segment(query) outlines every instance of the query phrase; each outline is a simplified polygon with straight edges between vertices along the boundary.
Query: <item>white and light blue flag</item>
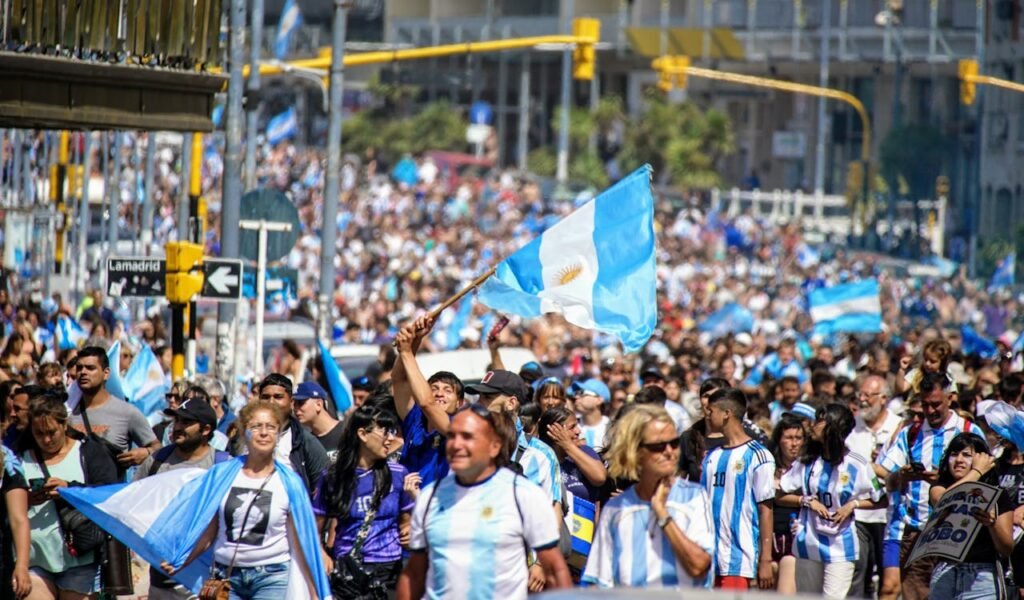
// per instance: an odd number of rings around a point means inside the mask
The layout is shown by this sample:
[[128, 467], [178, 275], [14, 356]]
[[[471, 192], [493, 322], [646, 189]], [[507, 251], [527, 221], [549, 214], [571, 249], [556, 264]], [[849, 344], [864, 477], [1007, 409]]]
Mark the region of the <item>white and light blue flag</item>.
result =
[[1001, 260], [993, 274], [988, 286], [989, 291], [997, 290], [1013, 286], [1015, 282], [1015, 252], [1012, 251]]
[[296, 0], [287, 0], [281, 12], [279, 24], [274, 43], [274, 52], [277, 59], [282, 60], [287, 56], [290, 45], [292, 35], [303, 23], [303, 18], [300, 9]]
[[289, 107], [288, 109], [270, 119], [267, 126], [266, 133], [267, 142], [272, 145], [276, 145], [286, 139], [292, 138], [297, 134], [298, 130], [297, 116], [294, 107]]
[[651, 168], [643, 166], [570, 214], [498, 265], [495, 275], [485, 281], [478, 295], [479, 301], [499, 312], [515, 314], [525, 317], [538, 317], [546, 313], [561, 313], [568, 322], [580, 327], [615, 334], [629, 353], [641, 349], [655, 329], [657, 320], [655, 239], [653, 224], [653, 198], [650, 187]]
[[[247, 458], [239, 457], [213, 465], [209, 470], [195, 468], [177, 469], [154, 475], [129, 484], [117, 484], [94, 487], [60, 487], [61, 496], [91, 520], [158, 569], [164, 560], [179, 569], [214, 518]], [[287, 466], [275, 460], [276, 470], [287, 493], [290, 513], [301, 548], [292, 549], [287, 591], [283, 598], [317, 598], [329, 600], [332, 594], [322, 560], [317, 529], [308, 494], [300, 478]], [[209, 574], [213, 555], [212, 547], [174, 575], [174, 580], [197, 594]], [[298, 556], [304, 556], [317, 589], [311, 593], [301, 573]]]
[[169, 391], [164, 373], [154, 352], [148, 344], [143, 344], [142, 348], [129, 367], [124, 378], [124, 383], [131, 402], [148, 418], [165, 407], [165, 394]]
[[712, 339], [716, 339], [731, 333], [752, 332], [754, 324], [754, 317], [750, 310], [739, 304], [734, 302], [727, 304], [720, 309], [709, 315], [698, 326], [698, 330], [711, 335]]
[[69, 316], [62, 316], [57, 319], [56, 336], [57, 344], [60, 350], [65, 350], [77, 348], [88, 338], [88, 334], [74, 318]]
[[856, 282], [816, 289], [809, 293], [809, 311], [814, 323], [814, 334], [826, 336], [837, 333], [876, 333], [882, 331], [882, 316], [878, 281], [874, 279], [866, 279]]
[[317, 343], [321, 361], [321, 370], [328, 385], [328, 389], [339, 417], [353, 406], [353, 394], [351, 384], [345, 375], [334, 361], [329, 350], [322, 340], [317, 339]]

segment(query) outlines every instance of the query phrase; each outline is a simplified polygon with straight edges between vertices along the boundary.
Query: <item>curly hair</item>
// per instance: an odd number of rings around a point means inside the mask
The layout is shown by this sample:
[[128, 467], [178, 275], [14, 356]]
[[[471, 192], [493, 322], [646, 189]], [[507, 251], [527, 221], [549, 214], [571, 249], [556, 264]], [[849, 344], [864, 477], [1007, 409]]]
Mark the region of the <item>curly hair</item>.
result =
[[673, 421], [666, 410], [660, 406], [648, 404], [640, 404], [633, 407], [627, 414], [617, 421], [608, 435], [611, 443], [607, 451], [608, 473], [612, 478], [636, 481], [640, 478], [641, 466], [638, 453], [643, 440], [644, 431], [648, 424], [654, 422], [662, 422], [674, 426]]
[[287, 413], [279, 406], [275, 403], [270, 401], [254, 400], [246, 404], [240, 411], [238, 417], [239, 424], [245, 430], [257, 411], [265, 411], [270, 412], [279, 427], [284, 425], [288, 419]]

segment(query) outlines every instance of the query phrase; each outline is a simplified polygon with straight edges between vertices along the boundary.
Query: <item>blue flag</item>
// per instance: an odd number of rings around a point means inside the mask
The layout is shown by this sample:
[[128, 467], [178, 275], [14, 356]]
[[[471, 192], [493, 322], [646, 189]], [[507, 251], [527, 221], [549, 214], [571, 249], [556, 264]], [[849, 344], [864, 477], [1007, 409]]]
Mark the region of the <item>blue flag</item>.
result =
[[477, 298], [495, 311], [536, 318], [546, 313], [561, 313], [567, 321], [577, 326], [613, 334], [619, 338], [627, 352], [639, 351], [650, 337], [657, 323], [655, 241], [653, 222], [653, 199], [650, 187], [651, 167], [644, 166], [585, 204], [499, 264], [495, 275], [486, 279]]
[[284, 140], [293, 138], [298, 133], [298, 125], [296, 112], [293, 107], [289, 107], [288, 109], [270, 119], [267, 126], [266, 133], [267, 141], [272, 145], [276, 145]]
[[749, 332], [753, 329], [754, 319], [751, 311], [737, 303], [730, 303], [708, 316], [698, 327], [699, 331], [711, 334], [712, 338], [719, 338], [731, 333]]
[[997, 290], [1013, 286], [1015, 282], [1015, 252], [1011, 251], [999, 264], [992, 276], [988, 286], [989, 291]]
[[280, 15], [280, 19], [274, 43], [274, 52], [277, 59], [282, 60], [287, 56], [290, 46], [291, 38], [293, 34], [303, 23], [303, 18], [300, 9], [296, 0], [287, 0]]
[[346, 412], [353, 404], [353, 397], [351, 384], [332, 358], [329, 350], [319, 338], [317, 342], [321, 361], [321, 368], [328, 385], [328, 391], [333, 399], [336, 410], [339, 416]]
[[882, 317], [878, 281], [874, 279], [866, 279], [861, 281], [816, 289], [809, 294], [809, 311], [814, 322], [814, 334], [825, 336], [837, 333], [873, 333], [882, 331]]
[[165, 406], [165, 395], [168, 391], [163, 371], [155, 354], [148, 344], [143, 344], [142, 348], [129, 367], [123, 380], [132, 402], [147, 418]]
[[966, 355], [970, 355], [975, 354], [984, 359], [994, 358], [998, 352], [996, 345], [991, 341], [977, 333], [975, 329], [969, 325], [961, 325], [961, 346], [962, 352]]

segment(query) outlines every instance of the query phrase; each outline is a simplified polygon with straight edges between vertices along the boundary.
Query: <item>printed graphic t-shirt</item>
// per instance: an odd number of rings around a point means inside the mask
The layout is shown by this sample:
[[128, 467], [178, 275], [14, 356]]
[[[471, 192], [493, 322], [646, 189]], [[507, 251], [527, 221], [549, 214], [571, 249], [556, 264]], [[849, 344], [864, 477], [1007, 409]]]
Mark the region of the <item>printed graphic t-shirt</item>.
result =
[[[240, 471], [222, 501], [218, 516], [219, 524], [214, 554], [215, 561], [224, 565], [230, 565], [237, 547], [236, 566], [246, 567], [285, 563], [290, 561], [289, 544], [287, 534], [287, 517], [290, 509], [288, 497], [279, 475], [275, 470], [263, 490], [259, 490], [265, 478], [250, 478]], [[245, 520], [247, 510], [249, 514]]]

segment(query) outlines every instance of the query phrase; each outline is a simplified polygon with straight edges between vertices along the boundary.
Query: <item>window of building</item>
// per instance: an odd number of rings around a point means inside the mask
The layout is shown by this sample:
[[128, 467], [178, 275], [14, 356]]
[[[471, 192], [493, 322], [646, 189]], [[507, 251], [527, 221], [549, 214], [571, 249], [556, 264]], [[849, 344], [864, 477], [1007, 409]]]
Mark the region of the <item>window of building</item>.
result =
[[1013, 211], [1013, 200], [1011, 191], [1007, 188], [1000, 188], [995, 195], [995, 208], [994, 212], [995, 222], [995, 233], [1008, 239], [1012, 238], [1014, 232]]

